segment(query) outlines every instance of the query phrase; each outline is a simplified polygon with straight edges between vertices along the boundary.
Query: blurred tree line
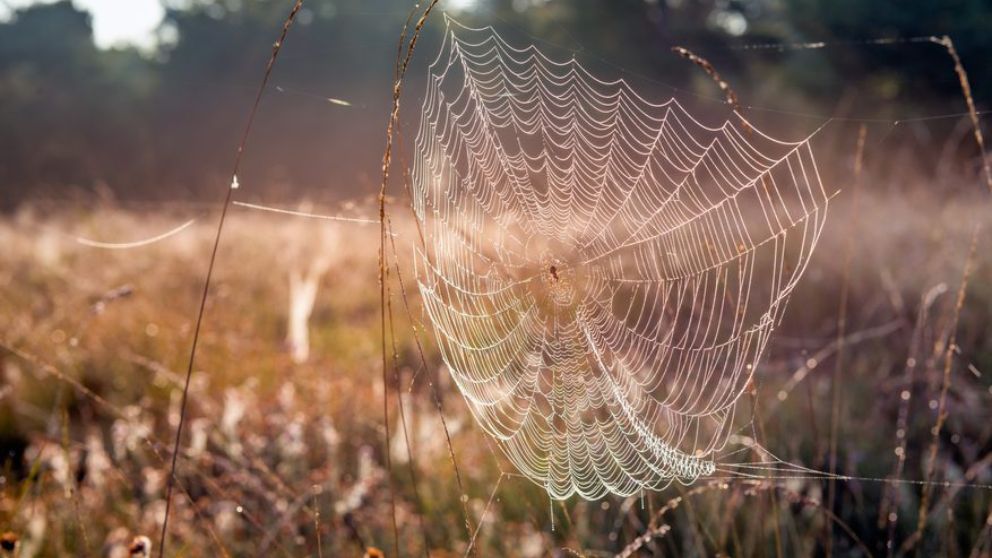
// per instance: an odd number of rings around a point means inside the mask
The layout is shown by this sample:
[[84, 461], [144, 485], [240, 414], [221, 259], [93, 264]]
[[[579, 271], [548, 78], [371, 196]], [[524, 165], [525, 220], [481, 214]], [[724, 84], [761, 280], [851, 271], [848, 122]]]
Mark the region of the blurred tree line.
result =
[[[66, 0], [16, 10], [0, 27], [0, 206], [9, 209], [25, 199], [99, 194], [125, 200], [215, 199], [229, 180], [229, 165], [263, 68], [291, 0], [164, 0], [166, 12], [155, 51], [95, 48], [89, 15]], [[979, 106], [992, 97], [992, 4], [986, 0], [595, 0], [442, 0], [441, 6], [468, 24], [492, 24], [515, 41], [539, 41], [554, 54], [571, 53], [605, 76], [630, 78], [646, 96], [660, 100], [690, 91], [714, 97], [720, 96], [698, 69], [671, 53], [671, 46], [682, 45], [711, 60], [747, 104], [824, 115], [837, 113], [884, 118], [964, 111], [954, 71], [944, 48], [927, 42], [869, 46], [858, 40], [950, 34], [969, 72]], [[411, 3], [399, 0], [308, 0], [282, 53], [252, 137], [241, 182], [261, 196], [284, 200], [286, 195], [334, 199], [372, 193], [383, 138], [397, 37]], [[413, 129], [425, 69], [440, 41], [443, 26], [439, 17], [429, 24], [407, 88], [405, 126]], [[835, 42], [825, 49], [745, 49], [743, 45], [815, 42]], [[327, 102], [328, 97], [349, 102], [350, 106]]]

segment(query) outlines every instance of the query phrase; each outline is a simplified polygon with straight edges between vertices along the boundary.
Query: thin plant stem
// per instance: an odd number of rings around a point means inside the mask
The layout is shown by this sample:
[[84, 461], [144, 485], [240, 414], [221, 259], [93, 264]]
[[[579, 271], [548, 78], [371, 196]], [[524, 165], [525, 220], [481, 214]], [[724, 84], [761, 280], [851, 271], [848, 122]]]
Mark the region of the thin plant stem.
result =
[[945, 35], [939, 38], [931, 37], [932, 41], [942, 46], [946, 49], [954, 64], [954, 69], [959, 81], [962, 94], [966, 102], [973, 129], [973, 134], [979, 149], [986, 185], [990, 193], [992, 193], [992, 165], [986, 152], [984, 138], [979, 120], [979, 116], [973, 96], [969, 78], [950, 36]]
[[[745, 133], [750, 137], [754, 132], [749, 123], [743, 119], [743, 112], [738, 96], [730, 84], [722, 78], [714, 66], [706, 59], [681, 46], [674, 46], [672, 51], [699, 67], [709, 76], [725, 96], [725, 101], [741, 119], [741, 123]], [[759, 445], [763, 443], [765, 439], [764, 426], [758, 410], [757, 393], [753, 375], [748, 383], [752, 406], [752, 427], [753, 433]], [[776, 557], [781, 558], [783, 554], [780, 526], [779, 507], [777, 495], [774, 491], [769, 491], [769, 499], [772, 510], [773, 529]], [[761, 179], [762, 184], [767, 190], [769, 187], [766, 176], [762, 174]]]
[[313, 496], [313, 514], [315, 533], [318, 558], [323, 558], [321, 536], [320, 515], [320, 511], [318, 499], [318, 490], [315, 489]]
[[[897, 437], [899, 441], [896, 451], [897, 459], [891, 478], [897, 481], [901, 479], [904, 471], [908, 441], [909, 417], [912, 401], [912, 392], [919, 360], [924, 328], [929, 315], [930, 308], [937, 298], [946, 291], [946, 285], [942, 283], [930, 289], [921, 297], [915, 325], [910, 338], [910, 343], [903, 374], [902, 388], [897, 417]], [[887, 483], [884, 488], [879, 520], [880, 527], [888, 524], [886, 544], [887, 557], [891, 558], [895, 551], [894, 538], [895, 540], [896, 523], [894, 513], [898, 509], [899, 493], [894, 483]]]
[[[409, 466], [409, 471], [416, 504], [422, 507], [422, 501], [419, 488], [415, 457], [412, 446], [406, 417], [407, 415], [403, 400], [403, 395], [399, 388], [401, 384], [399, 356], [396, 340], [395, 324], [392, 301], [393, 297], [391, 290], [387, 288], [387, 315], [393, 362], [393, 375], [397, 388], [397, 401], [400, 420]], [[429, 558], [431, 546], [425, 521], [423, 510], [421, 509], [418, 514], [418, 518], [423, 538], [425, 555]], [[390, 221], [387, 228], [391, 232], [391, 222]], [[398, 260], [395, 263], [398, 269]], [[398, 256], [394, 253], [394, 259]]]
[[[392, 153], [395, 129], [398, 123], [403, 81], [422, 29], [438, 0], [432, 0], [425, 9], [416, 24], [407, 44], [405, 58], [397, 60], [392, 96], [392, 106], [387, 124], [386, 134], [387, 138], [382, 160], [381, 181], [378, 198], [380, 231], [378, 259], [380, 296], [381, 348], [381, 358], [383, 389], [383, 418], [386, 438], [385, 457], [388, 475], [387, 482], [389, 488], [393, 534], [394, 555], [399, 557], [399, 533], [396, 515], [395, 493], [391, 476], [392, 468], [389, 446], [390, 434], [388, 405], [389, 401], [388, 350], [386, 338], [387, 324], [387, 306], [386, 287], [387, 275], [386, 252], [387, 227], [386, 212], [386, 192], [392, 160]], [[409, 23], [403, 27], [397, 52], [398, 56], [402, 51], [402, 46]]]
[[[850, 284], [851, 264], [858, 221], [860, 187], [867, 127], [863, 124], [859, 128], [854, 164], [852, 207], [844, 250], [840, 298], [837, 322], [837, 351], [834, 361], [835, 365], [831, 385], [832, 396], [829, 444], [829, 463], [828, 468], [829, 476], [826, 508], [833, 511], [836, 497], [836, 478], [838, 443], [841, 430], [842, 403], [840, 395], [845, 353], [844, 344], [847, 331], [848, 307]], [[833, 523], [827, 523], [826, 552], [827, 557], [832, 556], [832, 533]]]
[[253, 103], [236, 153], [232, 170], [232, 181], [226, 192], [214, 239], [196, 319], [180, 407], [180, 415], [173, 447], [166, 491], [166, 504], [159, 544], [159, 558], [164, 557], [165, 553], [173, 490], [176, 483], [175, 473], [181, 440], [187, 409], [189, 390], [207, 300], [226, 217], [235, 191], [239, 186], [237, 178], [243, 156], [257, 112], [280, 50], [297, 15], [302, 8], [303, 0], [296, 0], [288, 16], [284, 22], [279, 38], [273, 45], [271, 54]]
[[973, 229], [967, 258], [964, 267], [949, 328], [948, 337], [944, 351], [943, 373], [941, 389], [938, 399], [937, 416], [932, 432], [932, 438], [926, 462], [926, 474], [922, 489], [916, 530], [905, 542], [902, 549], [904, 553], [912, 549], [922, 537], [929, 517], [929, 507], [934, 478], [937, 467], [937, 456], [940, 444], [940, 435], [947, 418], [947, 396], [952, 383], [952, 373], [957, 336], [957, 327], [965, 300], [969, 281], [973, 269], [977, 243], [980, 227], [976, 224]]

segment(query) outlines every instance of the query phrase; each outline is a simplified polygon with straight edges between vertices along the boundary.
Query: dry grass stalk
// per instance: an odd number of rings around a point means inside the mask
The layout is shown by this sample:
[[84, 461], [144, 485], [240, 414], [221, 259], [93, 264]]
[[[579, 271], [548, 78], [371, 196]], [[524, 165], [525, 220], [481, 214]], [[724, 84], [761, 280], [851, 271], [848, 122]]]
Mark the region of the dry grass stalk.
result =
[[[83, 553], [89, 552], [90, 543], [86, 527], [86, 523], [83, 519], [80, 500], [80, 484], [78, 478], [72, 478], [67, 488], [70, 492], [78, 530], [81, 540]], [[71, 462], [70, 449], [69, 417], [67, 408], [62, 408], [62, 423], [61, 427], [62, 433], [62, 452], [67, 463]]]
[[952, 381], [952, 372], [957, 335], [957, 327], [965, 299], [968, 285], [973, 268], [978, 237], [980, 227], [976, 224], [972, 233], [969, 250], [957, 295], [952, 317], [949, 327], [948, 339], [944, 351], [944, 361], [942, 385], [938, 400], [937, 417], [932, 432], [932, 439], [926, 463], [926, 475], [919, 506], [919, 515], [916, 530], [904, 543], [902, 547], [903, 553], [911, 550], [921, 539], [927, 523], [933, 479], [936, 472], [936, 463], [940, 440], [940, 435], [948, 414], [946, 409], [947, 397]]
[[[670, 525], [661, 522], [665, 515], [677, 509], [684, 503], [688, 504], [688, 499], [715, 490], [726, 491], [730, 489], [730, 484], [722, 481], [715, 481], [694, 488], [666, 502], [653, 516], [646, 531], [632, 541], [617, 554], [617, 558], [627, 558], [637, 555], [638, 551], [650, 542], [666, 535], [673, 529]], [[746, 496], [755, 496], [760, 492], [768, 491], [781, 493], [790, 504], [815, 510], [823, 515], [830, 524], [836, 524], [867, 557], [873, 554], [864, 542], [850, 526], [820, 502], [787, 488], [763, 481], [741, 481], [746, 488], [740, 493]]]
[[[400, 421], [408, 463], [414, 499], [419, 507], [422, 503], [416, 469], [416, 461], [410, 436], [403, 394], [398, 392], [397, 399]], [[393, 376], [399, 390], [401, 383], [399, 350], [396, 343], [396, 332], [395, 334], [391, 289], [387, 288], [387, 310], [389, 330], [393, 360]], [[424, 553], [429, 558], [431, 545], [423, 513], [417, 513], [424, 545]], [[387, 451], [391, 451], [388, 447], [388, 438], [387, 441]]]
[[[395, 241], [396, 235], [392, 229], [392, 219], [387, 216], [385, 224], [389, 235], [390, 248], [393, 256], [393, 266], [404, 311], [410, 325], [410, 331], [419, 357], [420, 367], [413, 375], [409, 384], [411, 390], [420, 371], [428, 369], [428, 363], [409, 301], [400, 265]], [[414, 204], [409, 166], [406, 161], [403, 149], [403, 133], [397, 105], [393, 132], [387, 138], [387, 152], [392, 156], [389, 142], [395, 140], [395, 150], [400, 163], [402, 182], [408, 201], [408, 206], [421, 246], [427, 247], [423, 229], [414, 209]], [[427, 382], [445, 437], [445, 442], [449, 460], [452, 465], [459, 493], [464, 495], [465, 491], [460, 471], [451, 441], [451, 436], [444, 413], [440, 396], [434, 383], [429, 377]], [[418, 4], [409, 14], [403, 26], [397, 46], [394, 80], [401, 83], [410, 58], [403, 60], [403, 47]], [[473, 534], [471, 517], [469, 513], [466, 499], [462, 498], [462, 509], [465, 526], [469, 535]], [[386, 298], [390, 333], [395, 345], [395, 336], [392, 309], [392, 295]], [[411, 448], [408, 435], [402, 396], [398, 400], [404, 435], [407, 439], [407, 451]], [[415, 498], [420, 501], [416, 480], [415, 465], [412, 455], [409, 459], [411, 477], [413, 484]], [[426, 529], [422, 527], [425, 546], [425, 554], [430, 555], [430, 542]], [[418, 23], [414, 38], [418, 35], [427, 15], [426, 11]], [[394, 362], [396, 382], [400, 385], [398, 364]], [[468, 550], [473, 551], [473, 542], [470, 538]], [[424, 255], [430, 264], [429, 252], [425, 251]], [[386, 198], [381, 198], [380, 203], [384, 202]], [[394, 361], [396, 357], [394, 345]], [[424, 515], [420, 515], [421, 523]]]
[[[405, 56], [402, 51], [408, 29], [419, 4], [414, 5], [401, 32], [397, 49], [397, 59], [394, 68], [394, 81], [392, 95], [392, 103], [386, 131], [387, 138], [382, 160], [381, 181], [378, 199], [380, 230], [380, 244], [378, 254], [378, 277], [380, 290], [381, 360], [383, 387], [383, 419], [385, 431], [385, 445], [384, 452], [387, 469], [391, 474], [392, 467], [389, 443], [391, 439], [389, 421], [389, 391], [387, 333], [387, 292], [388, 268], [386, 260], [387, 238], [389, 234], [386, 210], [386, 189], [389, 181], [395, 132], [399, 124], [400, 100], [402, 94], [403, 82], [422, 30], [438, 1], [432, 0], [424, 10], [414, 27], [406, 46]], [[391, 476], [387, 481], [389, 488], [394, 549], [396, 555], [399, 556], [399, 531], [397, 526], [395, 496]], [[467, 532], [471, 534], [472, 530], [467, 508], [464, 508]]]
[[252, 106], [236, 153], [232, 170], [232, 181], [226, 192], [214, 239], [195, 324], [179, 413], [179, 421], [174, 442], [166, 490], [165, 509], [159, 547], [159, 557], [164, 557], [173, 490], [175, 485], [175, 473], [188, 401], [189, 391], [198, 343], [213, 273], [226, 218], [233, 198], [234, 191], [239, 188], [238, 175], [242, 159], [255, 118], [278, 55], [291, 27], [302, 7], [303, 0], [296, 0], [287, 18], [284, 22], [280, 36], [272, 47], [272, 51]]
[[696, 496], [705, 492], [710, 492], [716, 490], [727, 490], [730, 486], [723, 482], [711, 482], [704, 485], [695, 487], [682, 494], [667, 501], [653, 515], [645, 532], [632, 541], [617, 554], [617, 558], [627, 558], [634, 555], [644, 546], [653, 540], [667, 534], [671, 528], [668, 524], [660, 523], [664, 516], [677, 509], [688, 498]]
[[[850, 285], [851, 264], [858, 222], [859, 196], [867, 128], [863, 123], [859, 128], [854, 161], [852, 208], [848, 225], [849, 233], [846, 238], [843, 257], [841, 289], [837, 322], [837, 349], [831, 387], [832, 395], [829, 446], [829, 461], [828, 470], [830, 474], [826, 507], [833, 511], [836, 497], [836, 478], [838, 442], [841, 429], [840, 419], [842, 415], [840, 390], [845, 353], [844, 344], [847, 332], [848, 304]], [[830, 556], [832, 552], [832, 537], [829, 531], [826, 540], [826, 555]], [[826, 529], [830, 529], [832, 524], [828, 524]]]
[[[710, 62], [681, 46], [676, 46], [671, 50], [698, 66], [714, 81], [724, 94], [726, 101], [739, 116], [743, 117], [742, 107], [739, 102], [739, 98], [728, 82], [724, 80]], [[763, 421], [759, 412], [757, 400], [758, 391], [753, 377], [749, 380], [747, 390], [751, 398], [753, 421], [756, 426], [754, 433], [755, 438], [761, 443], [766, 439]], [[783, 554], [780, 528], [778, 500], [776, 492], [770, 491], [769, 495], [775, 527], [774, 534], [776, 556], [780, 558]], [[747, 121], [742, 119], [741, 123], [746, 134], [751, 135], [753, 131]], [[762, 185], [768, 191], [769, 187], [767, 174], [762, 174], [760, 178]]]
[[[984, 139], [968, 76], [952, 40], [947, 34], [942, 37], [931, 37], [930, 40], [944, 47], [952, 59], [962, 92], [966, 102], [975, 140], [980, 152], [981, 161], [987, 189], [992, 193], [992, 164], [986, 151]], [[980, 549], [986, 537], [992, 529], [992, 504], [989, 511], [982, 533], [982, 537], [973, 549], [971, 556], [977, 558]], [[922, 517], [914, 536], [921, 536], [925, 521], [925, 511], [921, 505]], [[953, 341], [948, 348], [948, 356], [953, 345]], [[936, 451], [935, 447], [931, 446], [932, 454]], [[938, 414], [938, 423], [943, 422]], [[972, 250], [974, 250], [974, 237], [972, 243]], [[934, 444], [938, 442], [935, 436]], [[977, 234], [977, 226], [974, 234]], [[959, 291], [959, 297], [963, 295]], [[945, 369], [947, 364], [945, 359]]]
[[484, 524], [496, 494], [506, 474], [501, 472], [491, 492], [488, 500], [479, 521], [479, 523], [469, 542], [465, 555], [469, 555], [473, 551], [475, 543]]
[[680, 46], [674, 46], [672, 51], [700, 67], [717, 85], [723, 93], [727, 104], [731, 106], [735, 111], [741, 112], [739, 99], [732, 87], [723, 79], [712, 64], [707, 60], [687, 49]]
[[979, 149], [987, 188], [992, 194], [992, 165], [986, 152], [984, 138], [981, 127], [967, 72], [965, 70], [952, 40], [948, 35], [941, 37], [931, 37], [932, 41], [944, 47], [953, 61], [955, 71], [959, 80], [960, 86], [967, 105], [975, 139]]
[[990, 511], [986, 518], [985, 523], [979, 535], [978, 540], [969, 555], [969, 558], [981, 558], [989, 556], [992, 553], [992, 549], [987, 549], [986, 547], [992, 539], [992, 506], [990, 506]]
[[[674, 46], [672, 51], [693, 63], [702, 69], [713, 81], [720, 89], [724, 95], [726, 103], [731, 106], [734, 111], [743, 116], [743, 111], [736, 93], [729, 83], [723, 79], [712, 64], [704, 58], [681, 46]], [[742, 121], [742, 125], [749, 135], [752, 131], [750, 125], [746, 122]]]
[[318, 496], [320, 490], [320, 486], [315, 486], [313, 496], [313, 514], [315, 534], [318, 558], [323, 558], [323, 554], [321, 536], [320, 509], [319, 507]]
[[[128, 413], [126, 409], [117, 406], [87, 387], [79, 380], [68, 375], [54, 366], [33, 354], [12, 346], [4, 340], [0, 340], [0, 349], [32, 365], [34, 369], [40, 371], [39, 377], [51, 377], [73, 388], [76, 393], [117, 419], [128, 420]], [[166, 446], [165, 442], [150, 432], [140, 438], [141, 443], [147, 448], [160, 466], [164, 466], [168, 462], [160, 449]], [[197, 525], [205, 531], [221, 556], [226, 557], [230, 555], [210, 522], [202, 521]], [[202, 511], [199, 505], [185, 488], [180, 485], [179, 490], [198, 518], [202, 518]], [[228, 496], [204, 471], [195, 470], [198, 480], [211, 487], [219, 494]], [[246, 519], [256, 527], [261, 527], [251, 515], [245, 514]], [[15, 510], [21, 506], [27, 494], [26, 490], [15, 505]]]
[[[945, 293], [947, 289], [946, 284], [940, 283], [921, 296], [915, 324], [910, 337], [910, 343], [903, 373], [902, 387], [897, 414], [897, 445], [895, 452], [897, 459], [889, 479], [901, 480], [905, 466], [908, 442], [909, 422], [909, 412], [912, 399], [912, 391], [920, 358], [920, 346], [922, 342], [924, 328], [928, 319], [930, 309], [938, 297]], [[886, 548], [888, 557], [893, 556], [895, 551], [894, 543], [899, 495], [895, 483], [887, 483], [884, 488], [879, 514], [879, 528], [888, 525]]]
[[[410, 323], [411, 333], [422, 371], [428, 368], [428, 361], [423, 347], [410, 304], [398, 259], [398, 252], [395, 242], [395, 235], [390, 235], [390, 245], [394, 260], [393, 270], [395, 271], [404, 311]], [[437, 387], [429, 377], [426, 381], [445, 436], [445, 442], [449, 460], [452, 465], [458, 489], [460, 494], [465, 494], [464, 486], [452, 443], [450, 430], [447, 424], [440, 395]], [[464, 518], [464, 522], [469, 534], [473, 532], [466, 499], [462, 499], [462, 510]], [[424, 237], [419, 224], [414, 217], [422, 243]], [[387, 226], [391, 232], [392, 223], [391, 219], [387, 219]], [[411, 390], [416, 377], [415, 372], [410, 384]]]
[[[674, 52], [698, 66], [714, 81], [724, 94], [726, 102], [739, 116], [743, 117], [743, 110], [739, 102], [739, 98], [728, 82], [724, 80], [710, 62], [681, 46], [671, 48]], [[753, 377], [749, 380], [747, 390], [751, 399], [755, 438], [761, 443], [766, 439], [763, 421], [759, 412], [757, 399], [758, 393]], [[774, 526], [774, 537], [777, 558], [783, 557], [782, 540], [780, 531], [779, 508], [777, 495], [773, 490], [768, 493], [772, 510]], [[759, 179], [766, 191], [769, 189], [768, 174], [762, 174]], [[742, 119], [741, 124], [746, 134], [751, 135], [753, 131], [748, 122]]]

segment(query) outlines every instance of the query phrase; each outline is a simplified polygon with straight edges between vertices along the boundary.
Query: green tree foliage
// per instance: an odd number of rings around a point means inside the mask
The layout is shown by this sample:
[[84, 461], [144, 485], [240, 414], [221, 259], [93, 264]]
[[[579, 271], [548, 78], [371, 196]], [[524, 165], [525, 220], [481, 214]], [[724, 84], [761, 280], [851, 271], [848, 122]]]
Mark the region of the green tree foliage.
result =
[[144, 153], [149, 147], [143, 140], [141, 130], [132, 125], [152, 87], [153, 74], [148, 62], [134, 51], [99, 51], [93, 45], [89, 16], [66, 2], [28, 8], [18, 13], [12, 22], [0, 26], [0, 141], [0, 180], [4, 202], [24, 194], [27, 188], [50, 190], [64, 185], [128, 180], [139, 173]]
[[[229, 179], [229, 164], [260, 76], [290, 3], [267, 0], [169, 0], [158, 51], [144, 54], [132, 49], [100, 50], [93, 46], [90, 17], [66, 0], [19, 9], [0, 28], [0, 205], [9, 207], [28, 197], [63, 197], [72, 192], [105, 189], [124, 199], [212, 198]], [[469, 24], [493, 24], [517, 43], [535, 42], [558, 56], [574, 55], [602, 76], [627, 78], [648, 96], [661, 100], [674, 94], [725, 111], [711, 100], [720, 96], [703, 72], [671, 53], [671, 46], [685, 46], [711, 60], [748, 104], [818, 113], [853, 112], [886, 118], [923, 112], [962, 111], [956, 76], [942, 47], [927, 42], [869, 47], [857, 41], [881, 37], [899, 38], [951, 34], [971, 74], [978, 102], [992, 97], [992, 5], [985, 0], [926, 0], [919, 2], [843, 0], [477, 0], [467, 8], [451, 7], [455, 16]], [[252, 137], [242, 180], [255, 191], [276, 198], [287, 194], [338, 197], [371, 194], [388, 105], [397, 36], [411, 4], [397, 0], [308, 0], [278, 65]], [[423, 69], [441, 37], [439, 18], [428, 25], [408, 86], [405, 125], [412, 128]], [[784, 44], [811, 41], [841, 42], [823, 50], [744, 50], [739, 46], [756, 43]], [[329, 103], [327, 97], [349, 101], [350, 106]]]

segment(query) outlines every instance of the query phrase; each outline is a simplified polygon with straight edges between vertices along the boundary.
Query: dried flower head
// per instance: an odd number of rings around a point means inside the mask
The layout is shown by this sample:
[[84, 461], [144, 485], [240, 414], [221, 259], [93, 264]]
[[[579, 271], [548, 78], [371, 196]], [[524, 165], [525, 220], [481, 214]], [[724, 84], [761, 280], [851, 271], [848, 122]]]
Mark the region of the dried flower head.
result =
[[15, 533], [7, 531], [0, 535], [0, 548], [5, 554], [14, 552], [18, 548], [19, 542], [19, 538]]
[[151, 554], [151, 548], [152, 544], [149, 537], [141, 535], [134, 538], [128, 548], [129, 556], [140, 558], [149, 558]]

